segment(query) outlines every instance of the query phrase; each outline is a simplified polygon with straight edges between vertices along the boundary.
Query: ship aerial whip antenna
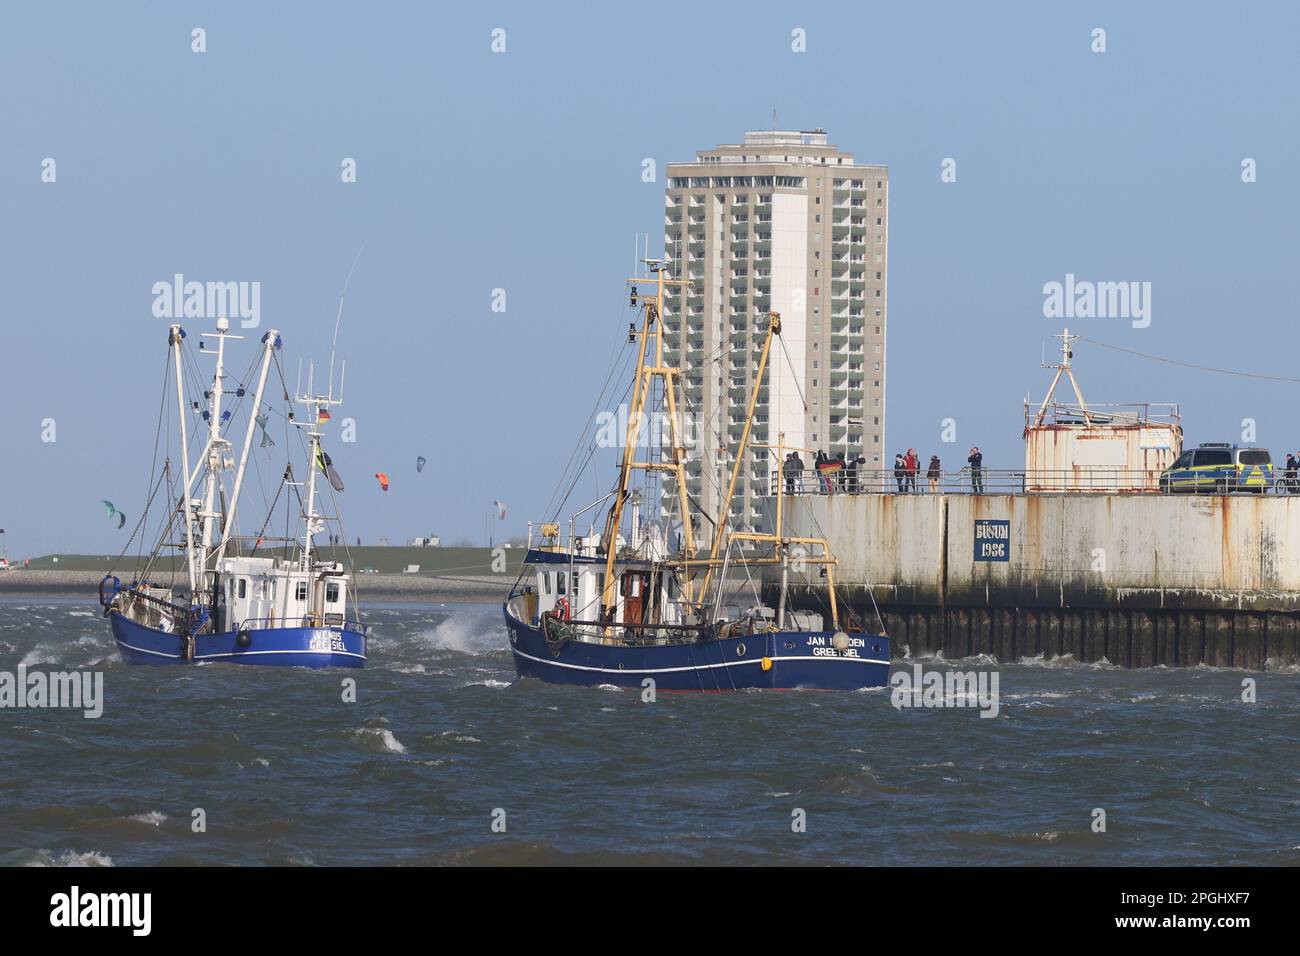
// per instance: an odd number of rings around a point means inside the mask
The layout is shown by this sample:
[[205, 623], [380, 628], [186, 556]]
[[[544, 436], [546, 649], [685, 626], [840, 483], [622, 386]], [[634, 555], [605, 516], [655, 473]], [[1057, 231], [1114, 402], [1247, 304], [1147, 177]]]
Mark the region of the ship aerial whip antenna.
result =
[[336, 346], [341, 323], [341, 319], [347, 290], [353, 273], [364, 250], [364, 242], [357, 253], [346, 277], [340, 297], [336, 317], [336, 322], [331, 347], [330, 375], [329, 381], [332, 386]]

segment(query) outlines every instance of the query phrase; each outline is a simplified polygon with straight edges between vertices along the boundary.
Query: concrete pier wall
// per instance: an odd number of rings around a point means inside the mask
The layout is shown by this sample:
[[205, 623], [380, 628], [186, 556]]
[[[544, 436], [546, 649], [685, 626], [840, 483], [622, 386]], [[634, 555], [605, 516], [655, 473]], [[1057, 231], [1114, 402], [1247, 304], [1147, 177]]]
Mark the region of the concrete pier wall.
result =
[[[1259, 669], [1300, 664], [1300, 496], [1026, 495], [871, 495], [803, 496], [787, 502], [786, 527], [790, 534], [827, 537], [839, 561], [835, 574], [841, 592], [860, 617], [873, 595], [897, 649], [918, 653], [942, 651], [947, 658], [986, 654], [1002, 660], [1070, 654], [1082, 661], [1106, 660], [1125, 666], [1189, 666], [1201, 663]], [[813, 565], [791, 577], [794, 606], [823, 608], [825, 585]], [[774, 571], [766, 578], [773, 601]]]

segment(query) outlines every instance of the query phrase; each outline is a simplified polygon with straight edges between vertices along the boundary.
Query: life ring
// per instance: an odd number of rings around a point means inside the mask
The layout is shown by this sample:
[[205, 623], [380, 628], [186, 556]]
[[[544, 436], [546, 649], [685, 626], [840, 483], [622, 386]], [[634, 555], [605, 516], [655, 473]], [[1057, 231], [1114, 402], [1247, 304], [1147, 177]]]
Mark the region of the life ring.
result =
[[570, 620], [571, 614], [571, 610], [570, 605], [566, 597], [560, 597], [557, 601], [553, 610], [553, 614], [561, 620], [566, 622]]

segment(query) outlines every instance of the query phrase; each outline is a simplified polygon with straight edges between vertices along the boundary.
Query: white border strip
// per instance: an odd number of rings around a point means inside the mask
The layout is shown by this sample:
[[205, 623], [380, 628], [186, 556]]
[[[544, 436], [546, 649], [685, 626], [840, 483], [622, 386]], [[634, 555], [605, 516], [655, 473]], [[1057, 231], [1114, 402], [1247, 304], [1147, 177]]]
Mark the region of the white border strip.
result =
[[[761, 664], [762, 658], [740, 660], [689, 666], [662, 668], [640, 668], [614, 669], [568, 663], [536, 657], [525, 653], [512, 646], [512, 652], [521, 657], [542, 664], [578, 670], [612, 674], [646, 674], [697, 671], [736, 666]], [[771, 657], [774, 665], [784, 661], [852, 662], [868, 664], [889, 665], [889, 660], [857, 658], [836, 658], [812, 656]]]
[[[336, 655], [357, 658], [366, 661], [366, 655], [343, 651], [315, 651], [303, 649], [287, 649], [283, 650], [249, 651], [196, 655], [194, 660], [206, 660], [244, 656], [273, 654], [318, 656], [323, 655]], [[178, 661], [184, 660], [179, 654], [169, 654], [135, 646], [115, 638], [119, 645], [133, 651]]]

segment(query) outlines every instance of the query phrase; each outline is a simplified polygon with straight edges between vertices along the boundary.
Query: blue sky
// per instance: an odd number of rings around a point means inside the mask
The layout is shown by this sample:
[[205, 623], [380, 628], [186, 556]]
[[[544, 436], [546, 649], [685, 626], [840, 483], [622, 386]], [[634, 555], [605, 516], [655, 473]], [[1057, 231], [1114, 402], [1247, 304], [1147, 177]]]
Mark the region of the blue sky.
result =
[[[260, 281], [262, 326], [281, 329], [291, 369], [300, 355], [326, 360], [339, 289], [359, 246], [340, 343], [357, 443], [329, 447], [349, 486], [342, 502], [350, 535], [480, 537], [493, 498], [510, 503], [509, 534], [540, 515], [595, 398], [608, 355], [629, 321], [624, 286], [636, 231], [662, 241], [663, 164], [767, 126], [828, 129], [832, 142], [891, 170], [887, 452], [912, 446], [956, 466], [975, 442], [992, 468], [1023, 465], [1021, 399], [1043, 393], [1042, 346], [1058, 324], [1043, 317], [1043, 283], [1065, 277], [1152, 282], [1152, 325], [1140, 330], [1117, 318], [1076, 321], [1083, 334], [1132, 349], [1209, 365], [1300, 377], [1296, 364], [1299, 11], [1291, 4], [665, 4], [614, 9], [573, 5], [47, 3], [7, 7], [0, 15], [0, 384], [0, 518], [13, 557], [59, 550], [114, 551], [123, 541], [98, 502], [109, 497], [134, 516], [145, 497], [167, 321], [152, 316], [152, 283], [171, 278]], [[1180, 402], [1188, 441], [1238, 440], [1246, 416], [1276, 456], [1300, 444], [1292, 413], [1297, 386], [1210, 375], [1080, 346], [1075, 359], [1089, 400]], [[944, 417], [957, 419], [957, 445], [939, 444]], [[957, 159], [957, 183], [940, 182], [940, 161]], [[357, 159], [358, 182], [339, 181], [344, 157]], [[641, 182], [643, 158], [660, 163], [659, 181]], [[206, 29], [207, 53], [191, 53], [192, 28]], [[41, 183], [43, 158], [57, 160], [57, 183]], [[1240, 181], [1244, 157], [1257, 160], [1258, 182]], [[584, 502], [614, 478], [606, 461]], [[1107, 30], [1105, 54], [1090, 51], [1093, 28]], [[794, 28], [807, 31], [807, 53], [790, 51]], [[490, 311], [493, 288], [507, 290], [506, 312]], [[506, 53], [490, 52], [495, 27], [506, 29]], [[41, 442], [43, 419], [56, 419], [57, 442]], [[393, 478], [385, 496], [369, 476], [378, 470]]]

